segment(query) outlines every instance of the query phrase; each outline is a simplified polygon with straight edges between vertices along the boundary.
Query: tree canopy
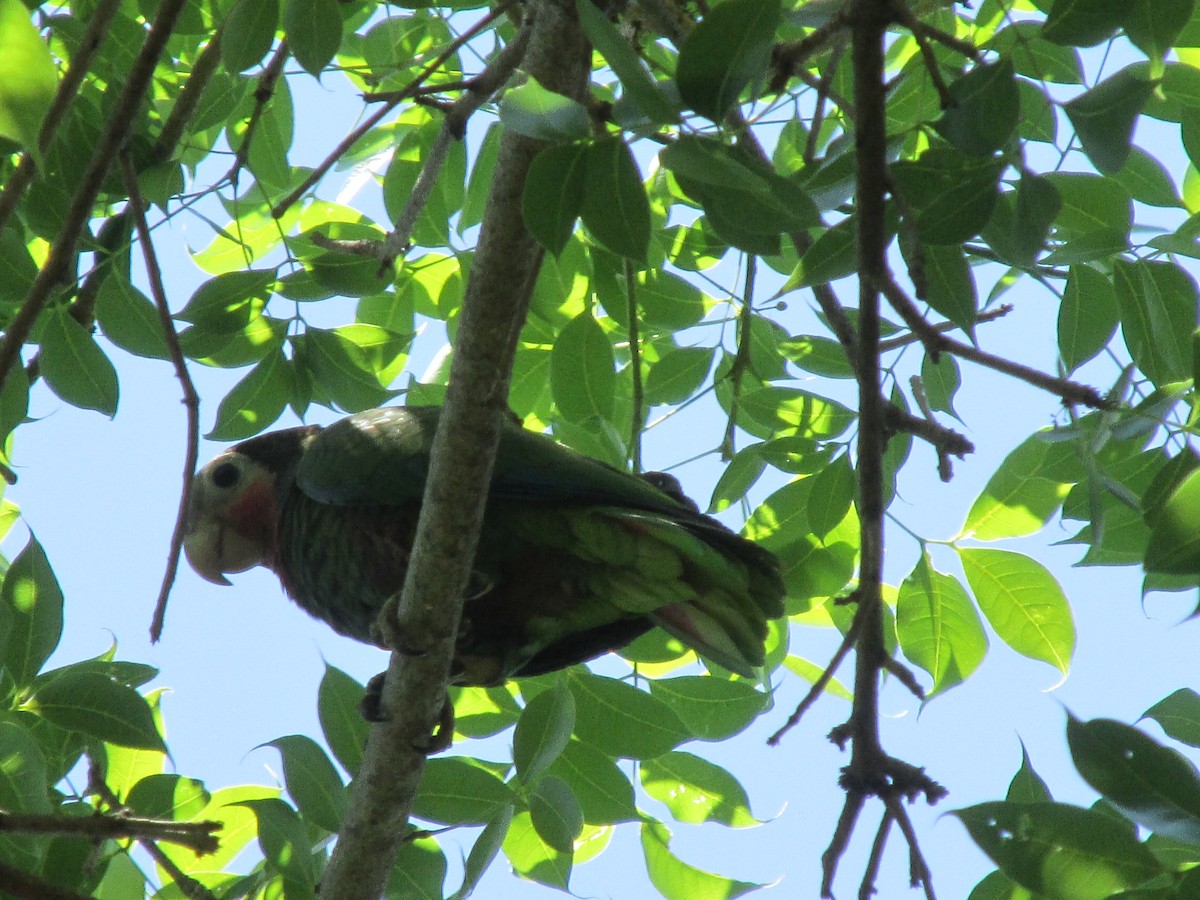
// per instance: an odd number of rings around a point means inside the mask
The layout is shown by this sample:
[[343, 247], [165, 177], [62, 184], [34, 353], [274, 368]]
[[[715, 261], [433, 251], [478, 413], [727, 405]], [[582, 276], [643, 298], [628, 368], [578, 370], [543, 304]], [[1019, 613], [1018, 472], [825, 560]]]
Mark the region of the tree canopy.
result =
[[[1194, 0], [982, 0], [977, 5], [897, 0], [378, 2], [367, 0], [0, 0], [0, 468], [10, 486], [0, 508], [0, 533], [13, 531], [0, 596], [0, 894], [21, 898], [466, 898], [493, 868], [568, 892], [574, 867], [609, 852], [614, 833], [636, 832], [652, 888], [669, 900], [742, 896], [759, 888], [674, 853], [672, 834], [705, 823], [734, 829], [758, 823], [737, 773], [705, 756], [766, 722], [783, 761], [803, 755], [795, 725], [814, 704], [839, 704], [842, 806], [785, 810], [825, 824], [821, 884], [785, 884], [792, 896], [901, 891], [878, 875], [885, 855], [905, 858], [913, 888], [933, 898], [937, 880], [912, 803], [948, 809], [983, 853], [973, 900], [1200, 896], [1200, 699], [1181, 660], [1177, 689], [1145, 710], [1143, 724], [1066, 716], [1065, 743], [1094, 805], [1062, 803], [1026, 755], [1003, 798], [964, 806], [946, 798], [937, 763], [953, 746], [894, 754], [880, 700], [884, 683], [922, 709], [973, 689], [996, 643], [1064, 675], [1089, 648], [1077, 623], [1095, 614], [1022, 539], [1059, 527], [1085, 566], [1143, 568], [1142, 590], [1111, 601], [1136, 607], [1150, 592], [1193, 592], [1200, 583], [1200, 457], [1193, 448], [1200, 243], [1200, 19]], [[445, 404], [431, 476], [442, 498], [425, 506], [407, 586], [383, 616], [427, 636], [429, 653], [393, 656], [383, 691], [403, 713], [370, 728], [356, 712], [364, 686], [333, 665], [315, 689], [322, 734], [278, 737], [283, 784], [214, 786], [172, 769], [154, 667], [117, 655], [50, 664], [74, 605], [54, 574], [74, 548], [43, 545], [23, 521], [18, 472], [80, 463], [23, 453], [39, 402], [115, 417], [133, 356], [177, 377], [186, 415], [157, 427], [187, 429], [186, 483], [207, 440], [240, 441], [295, 417], [317, 421], [390, 403]], [[623, 470], [706, 459], [718, 474], [702, 506], [779, 556], [788, 592], [786, 618], [773, 624], [760, 680], [719, 670], [658, 631], [599, 663], [490, 688], [454, 688], [455, 747], [427, 760], [418, 741], [436, 721], [501, 415], [508, 409], [530, 427]], [[980, 384], [996, 395], [992, 434], [1013, 448], [958, 521], [922, 535], [896, 500], [938, 516], [938, 499], [904, 494], [918, 471], [950, 483], [976, 450], [954, 402]], [[1023, 342], [996, 343], [995, 328], [1049, 305], [1056, 309], [1053, 365]], [[1056, 421], [1029, 434], [1005, 426], [1008, 384], [1058, 397]], [[153, 628], [165, 629], [188, 498], [184, 489]], [[904, 572], [885, 567], [885, 549], [916, 546]], [[772, 701], [802, 683], [795, 712]], [[470, 850], [460, 862], [446, 840], [466, 834]], [[671, 434], [671, 460], [649, 448]]]

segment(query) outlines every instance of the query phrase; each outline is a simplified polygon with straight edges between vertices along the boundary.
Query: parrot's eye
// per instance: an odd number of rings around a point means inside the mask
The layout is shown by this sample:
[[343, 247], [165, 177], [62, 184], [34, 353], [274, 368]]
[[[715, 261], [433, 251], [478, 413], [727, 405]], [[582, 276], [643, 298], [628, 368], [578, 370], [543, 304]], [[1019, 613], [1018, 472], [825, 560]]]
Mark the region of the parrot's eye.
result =
[[238, 466], [231, 462], [224, 462], [214, 468], [211, 474], [211, 480], [214, 485], [219, 488], [229, 488], [235, 485], [238, 481], [240, 477], [240, 472]]

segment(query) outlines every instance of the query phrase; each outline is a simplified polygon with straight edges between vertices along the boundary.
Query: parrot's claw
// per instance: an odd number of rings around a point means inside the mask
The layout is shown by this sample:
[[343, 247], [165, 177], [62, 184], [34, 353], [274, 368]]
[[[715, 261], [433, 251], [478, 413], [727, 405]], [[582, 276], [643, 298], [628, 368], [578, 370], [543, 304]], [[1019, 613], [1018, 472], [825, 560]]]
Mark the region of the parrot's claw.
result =
[[413, 744], [414, 749], [428, 756], [442, 752], [452, 746], [453, 740], [455, 717], [453, 703], [450, 696], [446, 693], [438, 722], [429, 737]]
[[[453, 739], [455, 718], [452, 700], [448, 694], [444, 698], [437, 723], [429, 736], [413, 743], [414, 749], [426, 755], [432, 755], [444, 751], [452, 745]], [[381, 672], [369, 680], [359, 707], [360, 713], [367, 722], [376, 723], [386, 721], [388, 717], [382, 706], [382, 690], [386, 672]]]

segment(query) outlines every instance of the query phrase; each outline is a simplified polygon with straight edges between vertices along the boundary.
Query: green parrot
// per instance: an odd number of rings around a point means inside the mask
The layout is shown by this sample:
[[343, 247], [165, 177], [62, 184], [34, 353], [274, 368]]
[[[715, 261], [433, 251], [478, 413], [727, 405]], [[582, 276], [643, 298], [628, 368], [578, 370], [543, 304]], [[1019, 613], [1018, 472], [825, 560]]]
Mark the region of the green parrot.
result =
[[[546, 673], [621, 648], [656, 625], [719, 666], [749, 676], [763, 663], [768, 621], [784, 615], [784, 587], [774, 555], [699, 512], [671, 477], [657, 472], [638, 477], [613, 468], [510, 421], [502, 433], [452, 667], [452, 682], [462, 685], [496, 685], [511, 677]], [[293, 601], [346, 636], [378, 645], [373, 625], [386, 600], [401, 589], [419, 514], [440, 407], [379, 408], [355, 414], [327, 427], [305, 426], [264, 434], [232, 447], [196, 473], [184, 546], [191, 566], [210, 582], [229, 585], [226, 576], [261, 564], [274, 572]]]

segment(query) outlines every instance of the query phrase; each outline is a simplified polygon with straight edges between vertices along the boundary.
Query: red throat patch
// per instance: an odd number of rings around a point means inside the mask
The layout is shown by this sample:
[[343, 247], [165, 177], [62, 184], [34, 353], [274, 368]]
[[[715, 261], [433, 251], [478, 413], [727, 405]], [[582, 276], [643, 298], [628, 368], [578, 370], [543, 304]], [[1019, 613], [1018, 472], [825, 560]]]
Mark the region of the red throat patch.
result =
[[259, 476], [254, 479], [228, 508], [227, 522], [241, 535], [249, 539], [262, 539], [265, 547], [270, 548], [274, 545], [274, 535], [278, 516], [273, 479], [266, 476]]

